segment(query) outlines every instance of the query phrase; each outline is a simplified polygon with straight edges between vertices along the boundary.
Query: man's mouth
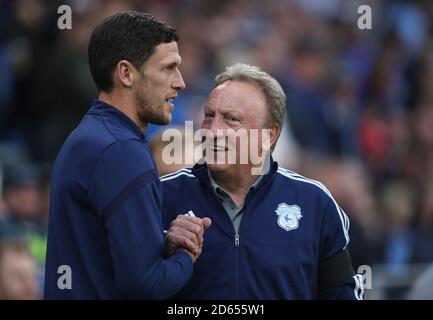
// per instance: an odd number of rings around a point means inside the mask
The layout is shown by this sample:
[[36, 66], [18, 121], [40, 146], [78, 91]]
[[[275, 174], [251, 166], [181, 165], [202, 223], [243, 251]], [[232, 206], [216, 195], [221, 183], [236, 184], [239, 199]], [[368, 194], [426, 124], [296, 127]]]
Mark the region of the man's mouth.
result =
[[177, 96], [173, 96], [169, 97], [166, 99], [164, 100], [168, 103], [174, 108], [174, 100], [175, 100]]

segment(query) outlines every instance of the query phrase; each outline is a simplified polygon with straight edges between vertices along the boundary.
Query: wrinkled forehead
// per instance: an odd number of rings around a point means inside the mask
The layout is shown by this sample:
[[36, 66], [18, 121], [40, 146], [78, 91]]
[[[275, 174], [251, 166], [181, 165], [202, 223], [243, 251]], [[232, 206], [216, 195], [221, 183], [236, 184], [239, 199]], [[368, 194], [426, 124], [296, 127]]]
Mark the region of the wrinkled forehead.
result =
[[242, 109], [247, 107], [253, 111], [257, 111], [266, 108], [266, 99], [263, 92], [256, 84], [248, 82], [238, 81], [226, 81], [213, 89], [208, 98], [208, 105], [215, 107], [225, 107], [238, 108]]

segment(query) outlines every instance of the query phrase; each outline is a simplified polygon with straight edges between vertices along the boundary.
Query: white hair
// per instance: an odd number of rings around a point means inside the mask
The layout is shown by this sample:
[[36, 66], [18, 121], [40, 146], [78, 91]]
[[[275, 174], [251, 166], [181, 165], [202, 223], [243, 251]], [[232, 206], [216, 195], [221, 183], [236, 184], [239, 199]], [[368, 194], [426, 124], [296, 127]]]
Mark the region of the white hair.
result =
[[[280, 128], [280, 133], [281, 133], [286, 113], [286, 96], [281, 86], [276, 79], [271, 76], [266, 72], [257, 67], [242, 63], [238, 63], [227, 67], [225, 71], [217, 75], [215, 79], [216, 85], [217, 86], [227, 81], [234, 80], [234, 81], [249, 82], [253, 83], [259, 86], [264, 94], [265, 95], [270, 118], [268, 123], [276, 125]], [[275, 147], [278, 137], [271, 148], [272, 152]]]

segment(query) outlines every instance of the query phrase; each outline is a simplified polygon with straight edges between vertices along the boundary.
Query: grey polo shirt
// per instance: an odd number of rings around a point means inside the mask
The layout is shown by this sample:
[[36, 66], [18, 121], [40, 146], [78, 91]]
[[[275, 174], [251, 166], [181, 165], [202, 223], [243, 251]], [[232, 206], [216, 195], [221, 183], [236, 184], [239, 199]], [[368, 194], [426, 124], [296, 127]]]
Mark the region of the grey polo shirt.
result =
[[[211, 185], [214, 192], [220, 202], [224, 208], [229, 217], [233, 224], [236, 233], [238, 233], [241, 220], [243, 216], [244, 210], [244, 202], [238, 208], [235, 203], [230, 196], [228, 192], [218, 185], [213, 178], [209, 169], [208, 170], [208, 174]], [[263, 177], [261, 174], [258, 179], [248, 188], [247, 194], [253, 191], [257, 186], [260, 181]]]

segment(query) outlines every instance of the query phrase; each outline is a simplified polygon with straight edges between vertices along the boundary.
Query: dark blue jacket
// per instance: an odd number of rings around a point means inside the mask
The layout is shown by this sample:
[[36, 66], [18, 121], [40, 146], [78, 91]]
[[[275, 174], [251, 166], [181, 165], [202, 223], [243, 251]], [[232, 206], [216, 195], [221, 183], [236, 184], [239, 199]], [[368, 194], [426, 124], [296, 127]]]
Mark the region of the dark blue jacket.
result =
[[[48, 299], [59, 299], [168, 298], [175, 294], [190, 278], [192, 273], [192, 261], [188, 254], [179, 252], [167, 259], [163, 258], [164, 237], [161, 217], [162, 191], [153, 160], [143, 134], [135, 123], [117, 109], [101, 101], [96, 100], [79, 125], [66, 140], [55, 162], [52, 178], [44, 297]], [[72, 274], [71, 289], [59, 289], [58, 280], [63, 274], [61, 265], [70, 267]]]
[[360, 275], [346, 277], [338, 286], [319, 292], [318, 287], [318, 271], [321, 263], [338, 254], [348, 245], [349, 239], [348, 234], [349, 220], [324, 185], [279, 167], [274, 161], [272, 168], [261, 180], [255, 189], [246, 196], [244, 213], [237, 235], [230, 219], [214, 193], [209, 181], [206, 165], [198, 165], [161, 177], [163, 188], [163, 216], [164, 226], [168, 229], [171, 221], [178, 215], [192, 210], [197, 217], [210, 217], [213, 223], [205, 235], [202, 254], [194, 265], [193, 277], [176, 297], [182, 299], [360, 299], [363, 294]]

